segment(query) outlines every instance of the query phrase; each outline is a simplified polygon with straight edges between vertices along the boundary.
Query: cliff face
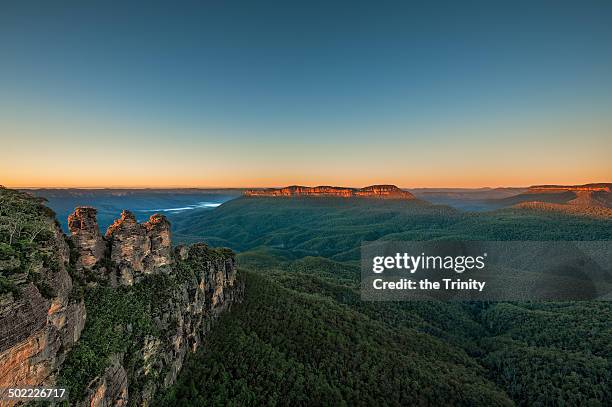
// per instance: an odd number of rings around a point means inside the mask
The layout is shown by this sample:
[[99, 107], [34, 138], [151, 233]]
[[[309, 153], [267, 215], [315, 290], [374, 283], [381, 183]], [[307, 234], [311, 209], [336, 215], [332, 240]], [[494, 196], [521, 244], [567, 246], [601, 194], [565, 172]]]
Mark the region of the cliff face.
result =
[[147, 236], [150, 242], [150, 251], [145, 257], [144, 263], [145, 265], [145, 269], [153, 269], [168, 265], [172, 263], [171, 250], [171, 230], [170, 223], [163, 215], [155, 214], [144, 225], [147, 232]]
[[537, 185], [529, 187], [527, 192], [530, 193], [555, 192], [572, 191], [605, 192], [609, 193], [612, 192], [612, 183], [593, 183], [595, 184], [573, 185]]
[[7, 387], [46, 385], [54, 383], [57, 371], [67, 353], [79, 338], [85, 322], [85, 307], [82, 299], [72, 297], [73, 287], [72, 280], [67, 270], [69, 263], [69, 249], [65, 237], [54, 220], [53, 213], [43, 206], [38, 199], [0, 187], [0, 392], [4, 392]]
[[243, 284], [238, 280], [233, 255], [229, 250], [210, 248], [203, 244], [172, 248], [169, 222], [161, 215], [153, 215], [149, 221], [139, 224], [131, 213], [126, 211], [108, 230], [105, 237], [100, 233], [94, 208], [77, 208], [69, 219], [71, 238], [64, 236], [49, 210], [28, 195], [4, 189], [0, 189], [0, 376], [0, 387], [27, 385], [60, 385], [70, 388], [70, 404], [94, 406], [148, 405], [158, 391], [173, 384], [187, 354], [196, 350], [219, 314], [242, 297]]
[[143, 335], [133, 335], [137, 327], [132, 327], [132, 332], [125, 331], [126, 346], [120, 351], [112, 354], [105, 370], [90, 381], [85, 391], [85, 397], [81, 404], [91, 406], [112, 406], [123, 405], [128, 401], [136, 405], [149, 405], [159, 390], [170, 386], [175, 382], [188, 353], [197, 351], [204, 337], [212, 327], [212, 322], [233, 303], [241, 301], [244, 286], [237, 278], [234, 258], [228, 251], [211, 249], [204, 244], [195, 244], [188, 247], [180, 246], [175, 249], [176, 261], [171, 272], [151, 275], [134, 285], [133, 292], [146, 296], [147, 321], [152, 323], [152, 329]]
[[302, 186], [292, 186], [278, 189], [246, 190], [243, 196], [252, 197], [291, 197], [298, 196], [321, 197], [338, 197], [349, 198], [354, 197], [388, 199], [416, 199], [411, 193], [404, 191], [393, 185], [373, 185], [361, 189], [327, 186], [308, 187]]
[[68, 226], [71, 233], [71, 238], [75, 246], [79, 249], [80, 255], [76, 266], [78, 269], [91, 268], [99, 262], [104, 257], [106, 245], [103, 238], [100, 233], [96, 217], [97, 212], [95, 208], [87, 207], [80, 207], [75, 210], [75, 212], [68, 217]]

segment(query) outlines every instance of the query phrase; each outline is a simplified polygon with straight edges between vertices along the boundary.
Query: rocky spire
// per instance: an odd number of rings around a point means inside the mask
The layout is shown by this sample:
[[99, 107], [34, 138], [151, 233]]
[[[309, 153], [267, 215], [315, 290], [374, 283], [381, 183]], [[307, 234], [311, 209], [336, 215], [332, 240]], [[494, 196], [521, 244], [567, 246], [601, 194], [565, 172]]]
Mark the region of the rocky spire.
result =
[[71, 233], [71, 239], [76, 249], [79, 253], [79, 257], [77, 261], [77, 269], [90, 268], [103, 258], [106, 247], [105, 241], [100, 233], [96, 217], [97, 212], [95, 208], [89, 207], [77, 207], [73, 214], [69, 215], [68, 220], [68, 226]]
[[169, 264], [171, 260], [171, 236], [170, 223], [165, 216], [159, 214], [155, 214], [150, 217], [148, 222], [144, 223], [150, 242], [150, 254], [145, 259], [146, 267], [160, 267]]
[[156, 214], [152, 216], [149, 221], [142, 224], [138, 223], [132, 212], [124, 210], [120, 219], [116, 220], [107, 230], [106, 237], [109, 241], [111, 246], [111, 261], [117, 265], [121, 284], [131, 285], [138, 274], [151, 274], [159, 267], [171, 264], [171, 253], [170, 222], [162, 215]]

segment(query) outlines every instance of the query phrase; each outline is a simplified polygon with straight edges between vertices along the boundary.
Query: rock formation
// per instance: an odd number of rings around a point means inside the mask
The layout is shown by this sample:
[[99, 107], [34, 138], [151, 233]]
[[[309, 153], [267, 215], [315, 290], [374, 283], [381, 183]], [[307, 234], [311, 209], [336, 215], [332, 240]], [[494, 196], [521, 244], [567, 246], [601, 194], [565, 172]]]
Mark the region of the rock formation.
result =
[[90, 393], [87, 399], [87, 405], [91, 407], [119, 407], [126, 406], [129, 400], [128, 381], [127, 374], [118, 357], [114, 357], [110, 365], [101, 376], [96, 378], [90, 385]]
[[251, 197], [297, 197], [301, 196], [314, 197], [337, 197], [350, 198], [354, 197], [388, 199], [416, 199], [410, 192], [404, 191], [393, 185], [373, 185], [361, 189], [327, 186], [308, 187], [302, 186], [293, 186], [277, 189], [252, 189], [244, 192], [244, 196]]
[[134, 273], [140, 273], [144, 272], [144, 257], [149, 254], [151, 245], [145, 227], [137, 222], [135, 216], [129, 211], [124, 210], [121, 215], [121, 218], [115, 221], [108, 229], [105, 235], [106, 239], [110, 241], [111, 253], [111, 260], [117, 267], [121, 277], [121, 282], [126, 285], [132, 285], [134, 278]]
[[149, 221], [144, 223], [144, 226], [147, 232], [147, 236], [150, 240], [150, 252], [145, 258], [144, 262], [145, 270], [148, 270], [168, 265], [172, 262], [171, 251], [171, 236], [170, 223], [164, 215], [156, 214], [150, 217]]
[[25, 257], [17, 254], [20, 246], [14, 246], [4, 241], [5, 235], [0, 235], [4, 255], [8, 255], [10, 259], [0, 265], [0, 274], [12, 289], [7, 290], [5, 285], [0, 292], [0, 398], [8, 387], [50, 385], [54, 383], [56, 374], [67, 353], [79, 338], [85, 322], [85, 307], [82, 299], [71, 298], [73, 283], [67, 269], [69, 262], [69, 249], [65, 238], [51, 214], [44, 206], [25, 194], [0, 188], [0, 224], [8, 224], [13, 221], [22, 222], [19, 226], [25, 239], [30, 242]]
[[76, 269], [91, 268], [102, 259], [105, 253], [106, 245], [104, 240], [100, 233], [96, 217], [97, 212], [95, 208], [89, 207], [80, 207], [75, 209], [75, 212], [68, 217], [68, 226], [71, 233], [71, 238], [74, 245], [80, 254]]
[[373, 185], [357, 190], [355, 193], [356, 196], [363, 197], [375, 198], [392, 199], [416, 199], [410, 192], [404, 191], [394, 185]]
[[[204, 244], [197, 243], [188, 247], [178, 246], [173, 254], [183, 266], [187, 266], [194, 272], [193, 279], [165, 289], [165, 300], [158, 304], [159, 308], [151, 310], [159, 335], [145, 337], [141, 348], [131, 350], [136, 354], [139, 368], [133, 371], [130, 380], [137, 383], [143, 383], [142, 387], [134, 390], [129, 388], [123, 363], [123, 355], [114, 355], [110, 366], [88, 386], [85, 404], [89, 406], [124, 406], [128, 401], [135, 405], [149, 405], [159, 389], [171, 386], [176, 380], [188, 353], [196, 351], [201, 344], [203, 338], [211, 328], [211, 323], [230, 305], [241, 300], [244, 286], [237, 279], [237, 273], [233, 256], [215, 251]], [[135, 364], [133, 355], [130, 363]]]
[[[78, 207], [68, 218], [69, 228], [72, 234], [71, 239], [78, 256], [76, 270], [91, 270], [96, 267], [97, 276], [101, 278], [109, 278], [113, 284], [133, 285], [134, 281], [143, 275], [152, 273], [159, 268], [172, 264], [170, 222], [162, 215], [156, 214], [150, 217], [149, 221], [139, 224], [131, 211], [123, 211], [120, 218], [115, 221], [107, 230], [105, 237], [101, 235], [96, 218], [96, 209], [88, 207]], [[108, 247], [110, 255], [109, 259], [112, 266], [99, 266], [101, 261], [104, 257]]]
[[537, 192], [550, 192], [573, 191], [579, 191], [602, 192], [612, 192], [612, 183], [592, 183], [594, 184], [574, 185], [537, 185], [529, 187], [528, 192], [536, 193]]
[[152, 216], [149, 221], [142, 224], [138, 223], [132, 212], [124, 210], [120, 219], [116, 220], [108, 229], [105, 236], [110, 245], [110, 259], [116, 266], [119, 273], [121, 283], [125, 285], [131, 285], [138, 276], [144, 274], [150, 274], [160, 267], [171, 264], [171, 239], [170, 224], [163, 215], [156, 214]]
[[[240, 301], [244, 287], [243, 281], [238, 280], [232, 251], [225, 249], [212, 249], [202, 243], [172, 249], [169, 221], [161, 215], [153, 215], [148, 222], [139, 224], [130, 212], [124, 211], [121, 218], [111, 225], [105, 239], [99, 234], [95, 208], [77, 208], [69, 220], [71, 239], [64, 235], [49, 210], [26, 194], [0, 188], [0, 224], [21, 221], [22, 238], [36, 243], [36, 247], [28, 249], [31, 256], [13, 255], [12, 236], [0, 231], [2, 254], [0, 265], [2, 280], [0, 295], [0, 393], [4, 393], [7, 387], [32, 386], [53, 386], [62, 375], [62, 370], [72, 363], [79, 372], [88, 371], [89, 362], [70, 352], [77, 341], [96, 341], [96, 335], [80, 336], [84, 328], [87, 333], [85, 301], [91, 290], [108, 295], [116, 301], [116, 295], [139, 296], [148, 302], [146, 308], [132, 311], [148, 321], [146, 330], [118, 323], [112, 310], [102, 319], [108, 323], [107, 332], [119, 336], [129, 351], [108, 356], [88, 355], [98, 358], [95, 363], [104, 363], [104, 370], [96, 377], [86, 376], [80, 380], [84, 392], [70, 395], [70, 405], [98, 407], [133, 405], [149, 405], [155, 398], [158, 391], [174, 383], [188, 353], [195, 351], [219, 314], [233, 303]], [[112, 278], [122, 267], [131, 273], [133, 279], [122, 283], [134, 287], [113, 288], [116, 282]], [[74, 243], [74, 255], [70, 254], [68, 239]], [[73, 281], [69, 271], [79, 278]], [[131, 307], [133, 299], [125, 299]]]

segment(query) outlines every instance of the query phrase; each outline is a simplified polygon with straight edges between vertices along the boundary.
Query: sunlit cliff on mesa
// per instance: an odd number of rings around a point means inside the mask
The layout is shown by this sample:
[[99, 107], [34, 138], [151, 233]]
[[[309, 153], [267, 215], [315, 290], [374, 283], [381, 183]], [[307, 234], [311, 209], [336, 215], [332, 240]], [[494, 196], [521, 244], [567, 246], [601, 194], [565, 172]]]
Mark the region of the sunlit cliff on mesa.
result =
[[394, 185], [374, 185], [358, 189], [354, 188], [327, 186], [322, 186], [310, 187], [293, 185], [288, 187], [276, 189], [272, 188], [257, 190], [259, 189], [252, 189], [244, 192], [244, 196], [251, 197], [298, 197], [302, 196], [315, 197], [340, 197], [349, 198], [353, 197], [387, 199], [416, 199], [411, 193], [403, 190]]
[[594, 184], [574, 185], [536, 185], [529, 187], [528, 192], [547, 192], [570, 191], [577, 191], [600, 192], [612, 192], [612, 183], [592, 183]]

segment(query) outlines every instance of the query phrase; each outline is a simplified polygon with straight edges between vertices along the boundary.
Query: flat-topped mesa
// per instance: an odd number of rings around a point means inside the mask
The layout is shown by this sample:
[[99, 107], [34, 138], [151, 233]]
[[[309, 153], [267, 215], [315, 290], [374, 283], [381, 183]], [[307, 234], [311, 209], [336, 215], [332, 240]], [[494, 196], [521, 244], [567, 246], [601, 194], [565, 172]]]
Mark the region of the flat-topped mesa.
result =
[[394, 185], [373, 185], [366, 187], [362, 188], [356, 191], [357, 196], [371, 197], [387, 199], [416, 199], [414, 195], [409, 192], [402, 190]]
[[592, 183], [594, 184], [574, 185], [537, 185], [529, 187], [528, 192], [532, 193], [535, 192], [541, 193], [542, 192], [555, 192], [572, 191], [603, 192], [612, 192], [612, 183]]
[[79, 255], [76, 266], [80, 271], [84, 268], [90, 269], [104, 257], [106, 246], [104, 239], [100, 233], [96, 217], [97, 212], [95, 208], [89, 207], [77, 207], [73, 214], [69, 215], [68, 220], [68, 226], [71, 233], [71, 239]]
[[351, 198], [356, 197], [367, 198], [390, 199], [417, 199], [410, 192], [404, 191], [394, 185], [372, 185], [361, 189], [353, 188], [326, 186], [307, 187], [305, 186], [293, 186], [277, 189], [272, 188], [266, 189], [252, 189], [244, 192], [244, 196], [249, 197], [298, 197], [302, 196], [313, 197], [338, 197]]
[[162, 215], [156, 214], [152, 216], [148, 222], [138, 223], [132, 212], [124, 210], [120, 219], [116, 220], [108, 229], [106, 233], [106, 239], [110, 242], [111, 250], [111, 260], [118, 268], [120, 283], [126, 285], [132, 285], [135, 277], [141, 274], [151, 274], [159, 267], [171, 264], [172, 260], [171, 253], [171, 241], [170, 222]]

